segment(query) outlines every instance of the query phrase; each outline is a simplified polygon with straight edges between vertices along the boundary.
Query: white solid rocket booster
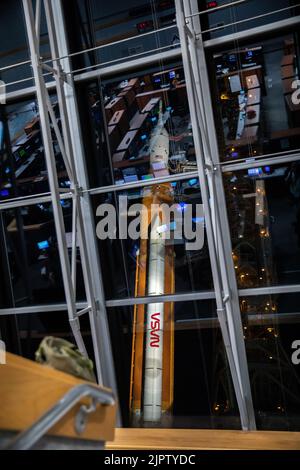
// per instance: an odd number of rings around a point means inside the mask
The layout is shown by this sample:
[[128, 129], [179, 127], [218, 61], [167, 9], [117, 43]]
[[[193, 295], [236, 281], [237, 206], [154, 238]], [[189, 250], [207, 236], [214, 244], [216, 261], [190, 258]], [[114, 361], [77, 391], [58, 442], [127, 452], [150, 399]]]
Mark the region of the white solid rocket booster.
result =
[[[164, 303], [154, 303], [147, 306], [146, 331], [145, 354], [144, 385], [143, 416], [144, 422], [158, 423], [161, 421], [162, 409], [162, 389], [163, 367], [163, 336], [164, 314]], [[165, 237], [158, 230], [161, 224], [159, 213], [154, 215], [151, 227], [149, 245], [149, 268], [147, 281], [148, 283], [148, 295], [163, 295], [165, 282]], [[164, 126], [162, 111], [162, 101], [160, 105], [159, 121], [151, 137], [150, 146], [150, 164], [157, 163], [161, 163], [166, 169], [168, 168], [169, 146], [169, 136], [167, 131]]]
[[[145, 422], [160, 422], [162, 410], [162, 387], [163, 365], [163, 335], [164, 307], [163, 303], [150, 303], [147, 308], [146, 333], [145, 356], [144, 385], [144, 397], [143, 416]], [[148, 286], [148, 295], [162, 295], [164, 292], [164, 284], [165, 278], [164, 274], [165, 266], [165, 241], [162, 235], [157, 232], [157, 229], [161, 223], [158, 214], [153, 221], [152, 229], [150, 235]]]

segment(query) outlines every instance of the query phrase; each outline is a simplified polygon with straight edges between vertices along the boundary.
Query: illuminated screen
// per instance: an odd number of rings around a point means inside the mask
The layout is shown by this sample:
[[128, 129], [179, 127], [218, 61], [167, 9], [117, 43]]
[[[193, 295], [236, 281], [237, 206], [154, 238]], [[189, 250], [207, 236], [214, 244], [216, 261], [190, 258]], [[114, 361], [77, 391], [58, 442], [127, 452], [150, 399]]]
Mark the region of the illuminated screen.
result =
[[262, 173], [262, 168], [252, 168], [254, 169], [249, 169], [248, 172], [248, 176], [253, 176], [251, 177], [255, 176], [253, 177], [260, 176]]
[[39, 250], [43, 250], [49, 248], [49, 244], [47, 240], [43, 240], [45, 241], [38, 242], [37, 245]]
[[149, 175], [142, 175], [141, 178], [142, 180], [146, 180], [153, 179], [153, 175], [147, 174]]

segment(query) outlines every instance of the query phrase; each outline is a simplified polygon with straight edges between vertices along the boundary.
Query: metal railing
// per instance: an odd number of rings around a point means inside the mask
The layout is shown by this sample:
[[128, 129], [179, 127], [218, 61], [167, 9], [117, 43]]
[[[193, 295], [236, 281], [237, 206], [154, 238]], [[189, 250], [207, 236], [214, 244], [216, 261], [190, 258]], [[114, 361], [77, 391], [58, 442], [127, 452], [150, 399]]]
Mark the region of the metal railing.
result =
[[96, 410], [98, 404], [109, 406], [115, 405], [115, 401], [112, 392], [104, 390], [93, 384], [81, 384], [74, 387], [70, 390], [54, 405], [32, 425], [17, 435], [9, 444], [6, 448], [8, 450], [26, 450], [31, 448], [58, 422], [84, 397], [90, 397], [92, 400], [90, 406], [82, 405], [75, 417], [74, 427], [77, 434], [79, 435], [85, 430], [88, 415]]

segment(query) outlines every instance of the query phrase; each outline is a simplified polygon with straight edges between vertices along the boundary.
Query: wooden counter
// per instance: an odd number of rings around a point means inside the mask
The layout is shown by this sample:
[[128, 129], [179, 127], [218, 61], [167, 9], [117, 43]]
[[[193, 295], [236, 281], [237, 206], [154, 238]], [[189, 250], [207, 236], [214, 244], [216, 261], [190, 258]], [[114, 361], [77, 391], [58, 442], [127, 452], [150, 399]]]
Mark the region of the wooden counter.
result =
[[290, 94], [294, 92], [295, 90], [292, 86], [292, 85], [295, 80], [294, 76], [293, 78], [287, 78], [282, 80], [283, 90], [284, 90], [284, 94]]
[[123, 97], [119, 96], [110, 101], [105, 107], [105, 113], [107, 121], [110, 121], [116, 111], [126, 109], [126, 105], [124, 101]]
[[282, 79], [292, 78], [295, 77], [295, 70], [293, 65], [286, 65], [281, 67], [281, 73]]
[[259, 104], [261, 100], [261, 89], [259, 86], [258, 88], [250, 89], [247, 94], [247, 105], [250, 106], [257, 104]]
[[246, 78], [246, 83], [248, 90], [255, 88], [260, 87], [260, 83], [257, 75], [256, 74], [254, 75], [248, 75]]
[[225, 430], [169, 429], [120, 428], [115, 430], [115, 440], [106, 444], [106, 450], [185, 450], [300, 450], [300, 432], [284, 432], [256, 431], [249, 432]]
[[108, 126], [112, 126], [117, 125], [121, 133], [126, 133], [128, 129], [128, 123], [127, 116], [125, 110], [119, 110], [115, 112], [112, 117], [108, 123]]
[[289, 65], [293, 65], [294, 63], [294, 54], [287, 54], [289, 55], [284, 55], [281, 62], [281, 66], [283, 67]]
[[148, 117], [148, 113], [144, 113], [142, 114], [139, 112], [137, 112], [131, 120], [130, 123], [130, 128], [129, 126], [130, 131], [142, 128], [146, 121]]
[[252, 106], [247, 106], [246, 111], [246, 113], [250, 112], [254, 111], [256, 113], [254, 117], [253, 118], [249, 118], [246, 114], [245, 127], [250, 125], [254, 125], [259, 124], [260, 120], [260, 105], [254, 105]]
[[[0, 430], [12, 431], [23, 430], [31, 425], [63, 397], [67, 392], [75, 386], [87, 382], [73, 376], [12, 354], [6, 353], [6, 365], [0, 365], [0, 398], [1, 402], [0, 415]], [[116, 410], [116, 406], [103, 406], [99, 405], [96, 411], [89, 416], [86, 428], [79, 438], [101, 441], [114, 439], [114, 427]], [[74, 428], [74, 419], [81, 405], [89, 403], [89, 399], [83, 398], [52, 428], [49, 434], [67, 437], [78, 437]]]

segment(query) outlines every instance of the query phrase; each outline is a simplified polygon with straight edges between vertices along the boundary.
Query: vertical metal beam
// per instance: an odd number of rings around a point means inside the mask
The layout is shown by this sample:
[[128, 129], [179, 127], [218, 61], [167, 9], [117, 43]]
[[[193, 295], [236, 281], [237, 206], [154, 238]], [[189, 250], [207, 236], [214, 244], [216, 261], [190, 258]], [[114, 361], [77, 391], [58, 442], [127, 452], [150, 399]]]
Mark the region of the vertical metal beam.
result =
[[39, 60], [39, 46], [36, 34], [34, 13], [33, 9], [32, 0], [23, 0], [23, 5], [32, 66], [36, 89], [39, 110], [41, 130], [43, 139], [45, 157], [49, 182], [54, 219], [64, 286], [68, 311], [69, 321], [78, 347], [82, 353], [86, 355], [86, 349], [80, 331], [80, 325], [79, 320], [76, 316], [76, 304], [70, 269], [66, 240], [66, 235], [62, 210], [60, 202], [58, 181], [55, 158], [52, 139], [50, 123], [47, 105], [47, 91], [42, 72]]
[[256, 428], [243, 334], [240, 312], [238, 294], [231, 254], [232, 251], [228, 221], [226, 215], [226, 205], [222, 177], [218, 179], [213, 165], [216, 161], [213, 157], [218, 158], [218, 146], [213, 134], [214, 126], [208, 78], [204, 53], [200, 54], [196, 43], [195, 34], [200, 26], [199, 17], [190, 18], [189, 23], [191, 27], [188, 32], [185, 17], [198, 11], [197, 2], [193, 0], [185, 2], [176, 0], [177, 23], [180, 35], [184, 69], [186, 76], [187, 86], [196, 150], [198, 168], [202, 191], [201, 192], [205, 209], [207, 232], [217, 305], [219, 319], [241, 417], [242, 428], [246, 430]]
[[[70, 168], [69, 175], [73, 192], [73, 213], [72, 260], [71, 277], [75, 293], [76, 291], [76, 234], [78, 230], [78, 235], [86, 295], [90, 311], [90, 318], [93, 318], [96, 313], [96, 308], [90, 273], [89, 263], [87, 259], [85, 234], [83, 230], [81, 209], [80, 204], [80, 189], [78, 184], [74, 160], [73, 149], [70, 134], [70, 128], [66, 108], [66, 102], [63, 85], [64, 81], [64, 77], [60, 63], [57, 59], [59, 52], [57, 42], [57, 37], [54, 24], [51, 2], [44, 0], [45, 13], [48, 30], [51, 54], [53, 61], [53, 65], [60, 115], [62, 126], [63, 141], [62, 145], [65, 151], [66, 166]], [[94, 352], [98, 378], [99, 383], [103, 384], [101, 365], [97, 339], [94, 334], [94, 328], [91, 328], [94, 347]], [[56, 122], [54, 115], [51, 121]], [[50, 99], [47, 104], [50, 104], [50, 111], [51, 109]]]
[[[221, 274], [224, 285], [224, 291], [229, 293], [229, 299], [226, 305], [228, 326], [234, 356], [243, 397], [245, 401], [249, 422], [247, 427], [250, 429], [255, 429], [255, 413], [254, 413], [248, 367], [241, 316], [239, 298], [236, 278], [232, 256], [232, 248], [229, 224], [227, 215], [225, 194], [221, 169], [219, 165], [219, 150], [214, 119], [206, 60], [203, 42], [201, 34], [201, 26], [199, 16], [194, 16], [191, 22], [191, 27], [194, 39], [190, 39], [190, 49], [195, 53], [195, 59], [192, 64], [194, 69], [195, 82], [198, 87], [197, 97], [203, 104], [208, 140], [208, 146], [210, 150], [209, 157], [213, 165], [212, 169], [208, 172], [208, 176], [216, 224], [215, 230], [216, 242], [219, 249], [220, 264]], [[184, 2], [186, 14], [195, 14], [198, 10], [197, 0], [189, 0]]]
[[[211, 190], [211, 198], [216, 216], [216, 242], [220, 252], [220, 262], [221, 274], [224, 285], [224, 290], [229, 293], [229, 299], [226, 305], [228, 327], [234, 356], [242, 394], [245, 404], [249, 421], [247, 427], [250, 429], [255, 429], [255, 413], [254, 413], [248, 367], [241, 316], [239, 298], [232, 254], [232, 248], [229, 224], [227, 215], [225, 194], [221, 169], [218, 164], [208, 174]], [[199, 39], [191, 40], [190, 45], [191, 49], [195, 50], [196, 58], [194, 64], [196, 78], [200, 86], [198, 91], [202, 90], [202, 96], [199, 92], [198, 96], [203, 103], [210, 154], [213, 165], [219, 163], [219, 150], [214, 119], [206, 60], [202, 36]], [[184, 3], [187, 12], [192, 14], [198, 11], [197, 0], [190, 0]], [[199, 18], [197, 15], [192, 21], [192, 29], [196, 36], [201, 31], [201, 27]]]
[[35, 20], [35, 31], [37, 39], [37, 44], [39, 48], [40, 40], [40, 32], [41, 14], [41, 0], [36, 0]]
[[[80, 194], [78, 208], [81, 212], [82, 228], [81, 236], [84, 236], [86, 251], [82, 259], [82, 263], [88, 263], [90, 273], [90, 277], [89, 281], [93, 290], [96, 301], [96, 307], [95, 311], [90, 313], [90, 319], [93, 337], [94, 348], [98, 353], [103, 381], [104, 385], [112, 388], [117, 396], [117, 389], [114, 364], [105, 304], [105, 298], [102, 279], [102, 274], [99, 261], [95, 227], [94, 224], [94, 216], [90, 199], [90, 195], [85, 191]], [[70, 140], [73, 150], [75, 170], [77, 174], [78, 182], [79, 187], [83, 190], [88, 189], [88, 179], [81, 133], [81, 130], [77, 105], [75, 88], [72, 76], [67, 73], [71, 71], [71, 65], [69, 57], [59, 61], [64, 72], [68, 74], [68, 80], [63, 85], [66, 107], [66, 114], [68, 118], [70, 126]], [[53, 26], [56, 32], [56, 36], [58, 52], [57, 57], [66, 57], [69, 53], [64, 21], [64, 14], [61, 0], [56, 0], [55, 2], [51, 2], [53, 18]]]

